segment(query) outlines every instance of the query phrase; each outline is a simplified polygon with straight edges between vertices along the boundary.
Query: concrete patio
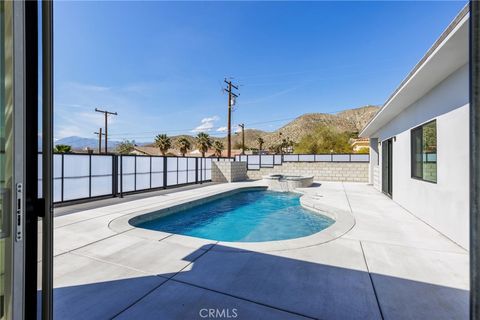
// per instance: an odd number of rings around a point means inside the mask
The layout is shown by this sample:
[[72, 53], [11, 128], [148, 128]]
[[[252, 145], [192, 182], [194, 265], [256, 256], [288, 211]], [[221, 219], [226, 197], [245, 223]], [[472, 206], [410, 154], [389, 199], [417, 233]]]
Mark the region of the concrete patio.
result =
[[355, 226], [333, 239], [317, 243], [305, 242], [305, 246], [281, 249], [264, 247], [260, 250], [243, 248], [213, 241], [152, 231], [148, 232], [131, 227], [120, 231], [110, 225], [114, 220], [133, 213], [153, 211], [176, 204], [235, 189], [242, 186], [258, 185], [258, 181], [225, 184], [213, 184], [199, 188], [150, 196], [134, 200], [55, 217], [55, 318], [63, 319], [200, 319], [207, 314], [203, 309], [225, 310], [224, 317], [235, 315], [240, 319], [468, 319], [468, 252], [412, 215], [394, 202], [368, 185], [359, 183], [323, 183], [301, 190], [307, 202], [346, 211], [354, 217]]

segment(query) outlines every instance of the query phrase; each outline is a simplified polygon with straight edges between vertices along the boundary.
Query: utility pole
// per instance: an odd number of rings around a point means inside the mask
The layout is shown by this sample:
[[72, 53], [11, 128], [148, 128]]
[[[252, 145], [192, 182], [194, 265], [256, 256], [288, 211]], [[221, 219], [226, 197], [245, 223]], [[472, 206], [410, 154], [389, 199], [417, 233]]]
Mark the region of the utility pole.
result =
[[242, 133], [242, 155], [246, 154], [245, 153], [245, 137], [244, 132], [245, 124], [240, 124], [237, 126], [241, 127]]
[[99, 128], [99, 132], [94, 132], [94, 134], [98, 135], [98, 153], [101, 154], [102, 142], [102, 135], [105, 135], [102, 132], [102, 128]]
[[228, 93], [228, 117], [227, 132], [228, 130], [227, 137], [227, 148], [228, 152], [226, 156], [231, 157], [231, 117], [232, 107], [235, 103], [234, 99], [235, 99], [239, 96], [233, 92], [232, 93], [232, 88], [238, 90], [238, 87], [232, 84], [233, 83], [229, 80], [228, 82], [225, 78], [224, 81], [228, 86], [224, 91]]
[[105, 146], [104, 150], [106, 155], [108, 152], [108, 115], [118, 115], [117, 112], [112, 112], [104, 110], [100, 110], [96, 108], [95, 109], [96, 112], [104, 113], [105, 121]]

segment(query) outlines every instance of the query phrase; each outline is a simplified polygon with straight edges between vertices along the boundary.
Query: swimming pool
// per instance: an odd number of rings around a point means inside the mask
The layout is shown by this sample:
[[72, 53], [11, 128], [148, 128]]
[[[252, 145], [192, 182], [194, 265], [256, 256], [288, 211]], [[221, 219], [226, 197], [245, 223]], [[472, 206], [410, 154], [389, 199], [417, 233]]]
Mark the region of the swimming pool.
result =
[[256, 189], [237, 192], [193, 207], [151, 220], [137, 223], [130, 221], [136, 227], [208, 239], [229, 242], [256, 242], [291, 239], [307, 236], [318, 232], [333, 224], [334, 220], [328, 217], [306, 209], [300, 205], [300, 195], [288, 192], [284, 193]]

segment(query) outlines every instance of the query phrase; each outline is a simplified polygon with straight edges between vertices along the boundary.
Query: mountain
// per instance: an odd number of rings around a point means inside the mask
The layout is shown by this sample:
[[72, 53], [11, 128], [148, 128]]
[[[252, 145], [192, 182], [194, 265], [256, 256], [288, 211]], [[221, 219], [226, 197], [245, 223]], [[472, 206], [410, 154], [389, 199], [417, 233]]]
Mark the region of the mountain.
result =
[[[380, 107], [368, 105], [361, 107], [342, 111], [335, 114], [317, 113], [312, 113], [301, 115], [277, 130], [270, 132], [254, 129], [245, 129], [245, 144], [247, 148], [258, 148], [257, 138], [260, 137], [264, 140], [264, 148], [277, 144], [287, 137], [294, 142], [299, 142], [301, 138], [311, 133], [319, 126], [325, 126], [340, 132], [347, 132], [356, 135], [376, 113]], [[75, 136], [64, 138], [56, 141], [55, 144], [64, 144], [71, 145], [74, 150], [79, 150], [88, 147], [95, 150], [98, 146], [98, 140], [90, 138], [84, 138]], [[175, 147], [177, 142], [181, 138], [187, 138], [191, 143], [193, 149], [195, 149], [195, 140], [194, 136], [186, 135], [178, 135], [176, 136], [171, 136], [173, 146]], [[241, 148], [242, 137], [240, 132], [237, 134], [232, 134], [232, 148], [237, 149]], [[118, 141], [109, 141], [109, 149], [112, 150], [120, 143]], [[227, 137], [218, 138], [214, 137], [213, 140], [220, 140], [227, 147]], [[138, 145], [150, 146], [154, 146], [153, 140], [151, 143], [143, 143]]]
[[[264, 149], [272, 145], [278, 144], [287, 137], [294, 142], [299, 142], [301, 138], [313, 132], [319, 125], [328, 127], [340, 132], [346, 132], [358, 134], [379, 109], [380, 107], [368, 105], [361, 107], [342, 111], [335, 114], [317, 113], [304, 114], [298, 117], [277, 130], [270, 132], [254, 129], [245, 129], [245, 145], [250, 148], [258, 148], [258, 144], [257, 140], [260, 136], [264, 141]], [[241, 144], [241, 133], [232, 135], [232, 148], [240, 148]], [[219, 139], [227, 146], [227, 137]]]
[[[66, 138], [59, 139], [54, 142], [54, 145], [62, 144], [71, 146], [73, 150], [82, 150], [88, 147], [95, 150], [98, 148], [98, 140], [93, 138], [87, 138], [76, 136], [64, 137]], [[120, 142], [113, 140], [108, 140], [108, 149], [111, 150], [115, 148]], [[102, 148], [104, 148], [104, 140], [102, 140]]]
[[282, 139], [287, 138], [297, 143], [303, 137], [311, 133], [319, 126], [324, 126], [335, 130], [339, 132], [346, 132], [358, 134], [366, 124], [376, 113], [380, 107], [367, 105], [363, 107], [343, 111], [335, 114], [315, 113], [305, 114], [297, 118], [280, 128], [270, 133], [268, 133], [262, 137], [265, 141], [265, 146], [280, 143]]

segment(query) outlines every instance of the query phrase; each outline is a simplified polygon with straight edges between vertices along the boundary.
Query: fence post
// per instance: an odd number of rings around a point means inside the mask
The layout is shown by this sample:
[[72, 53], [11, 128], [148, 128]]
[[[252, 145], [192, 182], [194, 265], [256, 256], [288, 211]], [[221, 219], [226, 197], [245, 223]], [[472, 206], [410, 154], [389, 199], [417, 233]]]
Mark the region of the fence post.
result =
[[113, 197], [117, 197], [118, 189], [118, 156], [116, 155], [112, 155], [112, 195]]
[[89, 198], [91, 198], [91, 194], [92, 178], [92, 156], [93, 155], [89, 154]]
[[201, 157], [200, 160], [200, 184], [203, 184], [203, 157]]
[[163, 188], [166, 189], [167, 187], [167, 157], [165, 156], [163, 156]]
[[263, 155], [259, 154], [259, 170], [262, 166], [261, 165], [262, 161], [261, 160], [262, 156]]
[[[63, 203], [64, 199], [64, 155], [62, 152], [61, 157], [61, 200]], [[42, 177], [43, 179], [43, 176]]]
[[120, 198], [123, 198], [123, 157], [124, 156], [120, 155]]
[[152, 187], [152, 156], [149, 156], [149, 160], [150, 164], [149, 169], [149, 176], [150, 182], [149, 180], [150, 186], [150, 190]]
[[198, 168], [199, 170], [198, 161], [198, 157], [196, 157], [195, 160], [195, 184], [198, 184]]
[[188, 164], [189, 160], [188, 162], [188, 157], [182, 157], [186, 159], [185, 165], [186, 167], [186, 184], [189, 184], [189, 169]]
[[134, 191], [138, 190], [137, 189], [136, 185], [137, 175], [137, 155], [134, 155]]

